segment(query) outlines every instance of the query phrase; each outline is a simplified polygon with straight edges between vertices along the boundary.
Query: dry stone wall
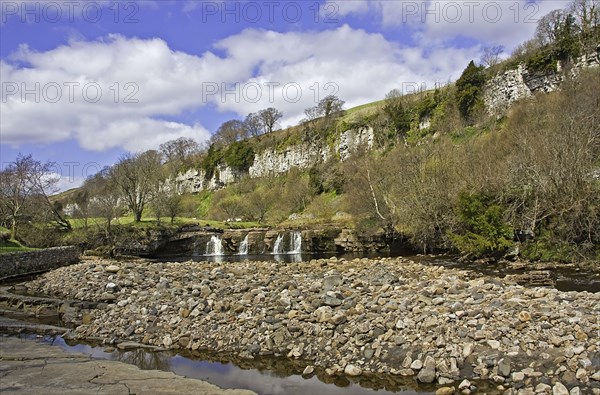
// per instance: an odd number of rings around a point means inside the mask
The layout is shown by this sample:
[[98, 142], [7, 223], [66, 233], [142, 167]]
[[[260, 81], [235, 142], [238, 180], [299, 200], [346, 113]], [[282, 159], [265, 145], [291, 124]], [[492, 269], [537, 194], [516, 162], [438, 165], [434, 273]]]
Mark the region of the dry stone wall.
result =
[[0, 254], [0, 280], [30, 274], [38, 273], [47, 271], [72, 264], [78, 263], [80, 258], [80, 251], [78, 247], [74, 246], [67, 246], [65, 247], [58, 247], [22, 252], [16, 252]]

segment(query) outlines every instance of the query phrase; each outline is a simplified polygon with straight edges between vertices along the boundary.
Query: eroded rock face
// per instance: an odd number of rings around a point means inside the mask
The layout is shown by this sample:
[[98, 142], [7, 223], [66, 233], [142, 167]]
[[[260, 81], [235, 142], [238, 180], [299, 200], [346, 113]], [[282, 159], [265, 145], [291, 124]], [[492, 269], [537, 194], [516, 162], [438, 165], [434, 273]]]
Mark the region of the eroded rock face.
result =
[[582, 70], [586, 68], [600, 66], [600, 45], [597, 50], [581, 57], [572, 66], [568, 72], [562, 71], [559, 63], [556, 72], [536, 72], [529, 70], [522, 63], [516, 68], [497, 75], [487, 82], [483, 95], [484, 101], [489, 113], [494, 114], [504, 114], [512, 104], [518, 100], [529, 97], [536, 92], [550, 92], [555, 91], [568, 73], [572, 75], [576, 75]]
[[503, 278], [483, 277], [467, 271], [419, 264], [402, 258], [352, 260], [333, 259], [287, 264], [272, 262], [194, 262], [168, 263], [91, 260], [45, 274], [27, 285], [30, 291], [72, 299], [106, 302], [106, 284], [114, 283], [113, 301], [86, 312], [88, 318], [74, 330], [73, 336], [80, 338], [97, 337], [136, 342], [152, 346], [233, 353], [248, 358], [257, 355], [274, 355], [301, 359], [332, 374], [358, 375], [371, 372], [416, 376], [420, 382], [458, 385], [463, 379], [482, 378], [509, 387], [534, 389], [536, 385], [561, 383], [569, 389], [579, 387], [584, 394], [600, 388], [598, 362], [600, 295], [586, 292], [561, 292], [554, 289], [538, 287], [526, 288]]
[[[356, 129], [352, 129], [342, 132], [332, 144], [319, 140], [299, 143], [290, 145], [282, 150], [275, 147], [266, 149], [255, 154], [253, 165], [248, 170], [248, 175], [252, 178], [257, 178], [286, 173], [292, 168], [308, 169], [335, 156], [344, 161], [359, 149], [371, 149], [374, 141], [374, 133], [372, 127], [364, 127]], [[214, 190], [235, 182], [243, 175], [239, 172], [227, 166], [222, 165], [217, 168], [212, 177], [208, 177], [203, 169], [190, 169], [181, 173], [173, 180], [168, 180], [166, 184], [167, 188], [174, 188], [180, 193], [198, 193], [204, 190]]]

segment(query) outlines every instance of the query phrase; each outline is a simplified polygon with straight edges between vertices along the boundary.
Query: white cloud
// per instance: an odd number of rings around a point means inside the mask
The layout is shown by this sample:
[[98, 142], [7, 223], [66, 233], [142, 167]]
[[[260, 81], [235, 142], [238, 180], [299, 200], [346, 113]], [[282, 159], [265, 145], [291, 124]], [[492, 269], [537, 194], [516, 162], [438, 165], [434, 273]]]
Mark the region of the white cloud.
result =
[[[258, 69], [258, 75], [241, 81], [241, 100], [234, 100], [233, 95], [228, 95], [225, 100], [217, 101], [218, 107], [223, 110], [234, 111], [242, 115], [270, 105], [280, 109], [285, 113], [284, 125], [294, 124], [302, 118], [304, 109], [315, 105], [316, 101], [330, 93], [334, 93], [347, 102], [347, 108], [370, 101], [381, 100], [390, 89], [425, 84], [431, 88], [436, 81], [445, 81], [456, 78], [470, 60], [478, 54], [479, 47], [463, 49], [446, 49], [441, 46], [422, 48], [405, 47], [388, 40], [382, 34], [370, 33], [344, 25], [334, 30], [315, 32], [301, 32], [279, 33], [250, 29], [216, 44], [238, 63], [255, 65]], [[255, 84], [263, 87], [261, 100], [256, 103], [244, 99], [244, 87], [249, 89]], [[272, 91], [274, 100], [270, 101], [269, 92], [266, 86], [270, 81], [280, 84]], [[302, 88], [302, 97], [294, 103], [296, 90], [291, 84], [296, 84]], [[255, 47], [254, 42], [262, 42], [260, 47]], [[326, 90], [327, 82], [330, 89]]]
[[210, 68], [202, 59], [169, 49], [165, 42], [157, 39], [151, 40], [128, 39], [118, 36], [110, 36], [105, 41], [73, 42], [46, 52], [35, 52], [24, 46], [11, 59], [28, 65], [24, 68], [1, 60], [0, 67], [2, 78], [2, 116], [0, 120], [3, 142], [15, 145], [24, 143], [51, 142], [75, 138], [87, 149], [98, 150], [120, 147], [134, 151], [155, 148], [164, 141], [184, 136], [203, 141], [210, 135], [200, 124], [192, 126], [179, 123], [163, 121], [160, 117], [180, 114], [183, 110], [196, 107], [202, 103], [198, 89], [206, 79], [218, 77]]
[[334, 7], [339, 8], [339, 16], [372, 14], [379, 18], [381, 26], [391, 30], [409, 27], [417, 40], [422, 43], [447, 43], [451, 40], [470, 38], [484, 44], [503, 44], [509, 51], [525, 40], [532, 38], [538, 20], [552, 10], [565, 8], [571, 0], [520, 0], [510, 1], [500, 0], [456, 1], [434, 0], [363, 0], [346, 2], [335, 0], [328, 0], [321, 8]]

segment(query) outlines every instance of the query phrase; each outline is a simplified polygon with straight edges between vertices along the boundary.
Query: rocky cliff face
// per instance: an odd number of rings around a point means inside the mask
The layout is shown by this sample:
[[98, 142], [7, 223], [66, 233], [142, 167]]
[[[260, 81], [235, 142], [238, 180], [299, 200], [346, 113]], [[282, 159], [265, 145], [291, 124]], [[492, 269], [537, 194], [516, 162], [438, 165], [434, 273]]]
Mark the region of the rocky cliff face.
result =
[[[351, 129], [341, 133], [331, 145], [321, 141], [307, 142], [289, 146], [281, 151], [274, 148], [269, 148], [255, 155], [254, 162], [247, 173], [250, 177], [256, 178], [287, 173], [291, 168], [308, 169], [331, 158], [336, 156], [344, 161], [360, 148], [371, 149], [373, 145], [374, 133], [370, 126], [357, 129]], [[179, 193], [196, 193], [206, 190], [214, 190], [234, 182], [245, 174], [223, 165], [217, 168], [212, 178], [207, 179], [206, 174], [202, 169], [190, 169], [178, 175], [175, 180], [175, 185]]]
[[580, 57], [568, 70], [563, 70], [559, 62], [556, 72], [535, 72], [528, 70], [526, 66], [521, 64], [515, 69], [499, 74], [490, 80], [486, 85], [484, 89], [484, 101], [488, 111], [491, 114], [504, 114], [515, 101], [528, 97], [537, 92], [543, 92], [547, 93], [556, 90], [560, 84], [568, 74], [577, 75], [582, 69], [600, 66], [600, 45], [595, 52]]
[[[220, 165], [216, 169], [212, 178], [206, 178], [206, 172], [202, 169], [189, 169], [185, 172], [179, 174], [174, 180], [175, 187], [178, 193], [198, 193], [204, 190], [213, 190], [221, 188], [238, 180], [241, 174], [234, 169], [224, 165]], [[172, 185], [173, 181], [171, 180], [167, 180], [167, 185]]]

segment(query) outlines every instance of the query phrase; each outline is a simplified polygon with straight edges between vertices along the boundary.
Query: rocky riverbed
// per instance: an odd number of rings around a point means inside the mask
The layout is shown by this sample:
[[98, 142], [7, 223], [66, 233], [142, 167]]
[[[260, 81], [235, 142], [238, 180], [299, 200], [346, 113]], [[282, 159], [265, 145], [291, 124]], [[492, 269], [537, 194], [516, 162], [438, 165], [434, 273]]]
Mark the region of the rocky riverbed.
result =
[[424, 265], [402, 258], [340, 260], [333, 258], [300, 263], [250, 262], [221, 263], [197, 262], [160, 263], [140, 260], [125, 261], [87, 260], [80, 264], [52, 271], [27, 284], [28, 292], [62, 298], [100, 302], [94, 310], [67, 310], [63, 318], [75, 326], [72, 336], [83, 339], [99, 338], [111, 343], [130, 342], [175, 349], [206, 350], [236, 354], [249, 359], [257, 355], [281, 355], [306, 362], [306, 375], [316, 367], [326, 369], [327, 374], [357, 376], [376, 373], [410, 377], [421, 383], [436, 385], [439, 393], [475, 393], [478, 389], [468, 381], [488, 380], [502, 393], [600, 394], [600, 294], [584, 292], [560, 292], [552, 288], [520, 286], [510, 280], [478, 275], [469, 271]]

